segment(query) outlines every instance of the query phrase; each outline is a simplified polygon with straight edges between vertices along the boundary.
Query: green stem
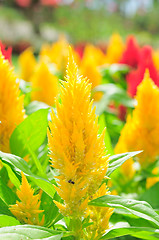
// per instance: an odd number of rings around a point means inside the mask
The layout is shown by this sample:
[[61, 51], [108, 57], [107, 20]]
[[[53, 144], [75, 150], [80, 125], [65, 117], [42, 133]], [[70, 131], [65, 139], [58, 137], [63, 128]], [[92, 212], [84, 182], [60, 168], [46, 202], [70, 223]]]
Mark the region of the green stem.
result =
[[36, 156], [35, 154], [29, 146], [28, 145], [28, 149], [36, 166], [38, 170], [41, 177], [47, 178], [46, 174], [43, 170], [42, 166], [39, 160]]
[[74, 240], [80, 240], [84, 239], [82, 237], [83, 234], [82, 225], [81, 219], [77, 218], [72, 218], [71, 220], [70, 218], [70, 223], [69, 227], [72, 232], [73, 232]]

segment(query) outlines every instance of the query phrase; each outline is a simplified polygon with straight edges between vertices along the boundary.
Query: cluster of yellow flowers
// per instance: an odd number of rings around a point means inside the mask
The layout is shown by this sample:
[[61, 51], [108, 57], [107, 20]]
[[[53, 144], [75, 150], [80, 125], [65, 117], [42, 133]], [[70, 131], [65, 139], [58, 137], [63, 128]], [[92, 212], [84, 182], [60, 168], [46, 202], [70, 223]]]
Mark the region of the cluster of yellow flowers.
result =
[[[108, 208], [102, 209], [94, 207], [88, 207], [88, 201], [96, 197], [109, 194], [108, 190], [104, 184], [100, 187], [102, 180], [105, 176], [108, 165], [108, 157], [106, 154], [104, 140], [104, 130], [100, 137], [98, 135], [98, 119], [95, 114], [95, 109], [91, 109], [93, 101], [90, 102], [91, 92], [91, 85], [88, 80], [80, 75], [76, 64], [74, 60], [74, 55], [70, 49], [65, 81], [61, 82], [61, 104], [56, 100], [57, 115], [52, 111], [48, 134], [51, 162], [53, 167], [59, 171], [59, 175], [57, 178], [57, 183], [58, 187], [54, 186], [64, 202], [63, 204], [56, 202], [56, 204], [65, 216], [69, 216], [73, 219], [80, 219], [84, 216], [90, 215], [90, 219], [94, 222], [95, 227], [90, 229], [90, 233], [97, 235], [102, 234], [109, 226], [109, 219], [112, 213], [112, 209]], [[1, 88], [1, 92], [4, 91], [0, 99], [2, 115], [1, 132], [1, 150], [9, 152], [9, 139], [11, 134], [14, 129], [24, 118], [23, 101], [23, 97], [19, 97], [20, 93], [18, 84], [11, 68], [7, 61], [4, 60], [1, 53], [0, 64], [0, 74], [2, 75]], [[22, 174], [22, 184], [17, 192], [17, 195], [20, 201], [16, 201], [16, 204], [10, 206], [10, 210], [21, 223], [40, 225], [44, 225], [44, 214], [40, 222], [39, 215], [44, 211], [40, 209], [40, 194], [34, 195], [34, 190], [32, 189], [23, 173]], [[40, 82], [43, 92], [45, 79], [47, 77], [48, 87], [58, 88], [55, 84], [57, 80], [50, 72], [48, 66], [45, 62], [41, 63], [28, 78], [32, 79], [33, 88], [37, 87]], [[41, 91], [41, 96], [43, 101], [50, 101], [50, 106], [52, 100]], [[4, 124], [8, 118], [12, 120], [10, 124]], [[33, 93], [33, 99], [37, 99], [36, 92]], [[100, 211], [100, 222], [97, 215], [97, 211]], [[49, 88], [46, 91], [49, 95]], [[8, 95], [10, 98], [8, 102]]]
[[[64, 76], [67, 63], [68, 53], [68, 43], [66, 39], [62, 36], [59, 40], [51, 45], [43, 45], [40, 52], [39, 57], [39, 62], [37, 62], [34, 56], [31, 48], [26, 49], [19, 57], [19, 62], [21, 74], [21, 78], [32, 83], [33, 89], [31, 99], [45, 102], [49, 105], [54, 105], [54, 99], [59, 92], [58, 87], [58, 80], [55, 73], [61, 72]], [[78, 63], [80, 72], [84, 77], [88, 77], [89, 80], [92, 85], [92, 89], [100, 84], [101, 84], [102, 78], [99, 67], [104, 64], [110, 64], [118, 62], [124, 50], [124, 45], [121, 38], [119, 34], [114, 34], [110, 40], [108, 47], [107, 53], [103, 53], [99, 48], [92, 45], [88, 44], [85, 48], [82, 59], [81, 60], [79, 56], [76, 51], [72, 47], [73, 54], [76, 62]], [[97, 94], [100, 96], [94, 96], [94, 99], [98, 100], [101, 95]], [[47, 91], [47, 97], [45, 95]]]
[[[89, 216], [90, 222], [94, 223], [87, 227], [87, 232], [83, 239], [98, 239], [109, 227], [109, 220], [114, 209], [108, 207], [104, 208], [92, 206], [88, 206], [88, 201], [110, 193], [106, 185], [101, 182], [106, 174], [109, 160], [106, 151], [104, 141], [104, 130], [100, 136], [98, 136], [98, 118], [95, 114], [95, 108], [92, 107], [93, 101], [91, 101], [91, 89], [102, 83], [102, 77], [98, 67], [104, 64], [118, 63], [125, 48], [122, 40], [118, 34], [114, 34], [111, 39], [106, 53], [91, 45], [86, 46], [82, 60], [80, 60], [74, 49], [68, 51], [68, 44], [66, 39], [62, 38], [51, 46], [47, 45], [43, 46], [41, 50], [39, 62], [37, 62], [31, 49], [28, 49], [22, 53], [19, 59], [21, 71], [21, 77], [26, 81], [31, 82], [33, 90], [31, 94], [31, 99], [44, 102], [51, 106], [55, 105], [57, 112], [51, 111], [51, 122], [49, 122], [48, 136], [48, 140], [50, 152], [51, 166], [57, 170], [58, 174], [55, 189], [64, 202], [61, 203], [54, 201], [61, 213], [65, 216], [69, 216], [72, 221], [82, 221], [82, 218]], [[157, 134], [159, 129], [159, 89], [151, 79], [147, 70], [142, 82], [138, 87], [137, 94], [135, 98], [137, 103], [132, 114], [127, 116], [127, 120], [115, 149], [115, 153], [120, 153], [139, 150], [145, 150], [136, 158], [142, 169], [145, 169], [151, 164], [155, 162], [159, 154], [159, 138]], [[0, 150], [6, 152], [10, 152], [9, 143], [10, 136], [18, 124], [24, 120], [25, 114], [23, 106], [23, 96], [20, 96], [19, 84], [8, 61], [4, 59], [0, 50]], [[10, 206], [10, 210], [15, 217], [22, 223], [40, 225], [44, 225], [44, 218], [43, 210], [40, 210], [40, 194], [34, 195], [34, 191], [31, 187], [23, 173], [22, 174], [22, 183], [19, 190], [17, 190], [17, 195], [20, 201], [16, 201], [16, 204]], [[121, 166], [121, 171], [128, 179], [132, 179], [135, 173], [134, 163], [133, 159], [130, 159]], [[147, 179], [147, 188], [159, 180], [159, 177]], [[67, 77], [59, 83], [57, 75], [59, 72]], [[158, 55], [154, 52], [153, 59], [157, 69], [157, 63]], [[76, 235], [80, 236], [82, 233], [80, 224]], [[154, 175], [158, 173], [158, 167], [153, 170]], [[61, 101], [59, 102], [57, 97], [59, 94]], [[79, 70], [77, 66], [76, 61], [79, 65]], [[67, 65], [68, 54], [69, 60]]]

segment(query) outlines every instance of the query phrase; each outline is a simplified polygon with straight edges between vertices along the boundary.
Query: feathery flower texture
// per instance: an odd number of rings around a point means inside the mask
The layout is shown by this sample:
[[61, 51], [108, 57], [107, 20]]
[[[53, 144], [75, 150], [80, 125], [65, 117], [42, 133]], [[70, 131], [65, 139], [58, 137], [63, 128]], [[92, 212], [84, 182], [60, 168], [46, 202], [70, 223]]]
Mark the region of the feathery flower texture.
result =
[[138, 160], [142, 168], [146, 168], [149, 164], [154, 162], [159, 154], [159, 138], [158, 134], [159, 130], [159, 89], [152, 80], [149, 75], [148, 69], [145, 73], [144, 78], [142, 82], [138, 87], [136, 96], [137, 104], [133, 113], [132, 117], [129, 115], [126, 123], [121, 133], [118, 143], [116, 147], [116, 153], [120, 153], [123, 148], [125, 152], [126, 151], [145, 150], [139, 155]]
[[16, 200], [16, 204], [10, 206], [10, 210], [15, 217], [22, 223], [34, 225], [43, 225], [44, 223], [44, 214], [41, 221], [39, 221], [39, 214], [43, 212], [43, 210], [39, 210], [40, 204], [40, 194], [34, 195], [34, 191], [31, 187], [26, 178], [24, 174], [22, 172], [22, 185], [20, 186], [20, 190], [17, 190], [17, 195], [21, 202], [17, 201]]
[[56, 204], [64, 215], [74, 218], [81, 217], [85, 212], [88, 200], [98, 189], [106, 173], [108, 164], [108, 157], [105, 152], [104, 137], [104, 131], [99, 138], [98, 135], [98, 119], [95, 114], [95, 109], [92, 109], [92, 102], [90, 102], [91, 86], [86, 78], [84, 78], [78, 74], [78, 70], [73, 57], [71, 50], [70, 51], [66, 74], [66, 81], [62, 82], [63, 85], [61, 89], [61, 102], [63, 103], [56, 102], [57, 115], [52, 112], [51, 117], [52, 121], [49, 125], [50, 129], [48, 132], [49, 147], [51, 152], [51, 165], [59, 171], [59, 176], [57, 181], [58, 187], [56, 187], [58, 193], [64, 201], [64, 204], [56, 202]]
[[0, 50], [0, 150], [6, 152], [10, 152], [9, 143], [9, 139], [13, 131], [18, 124], [23, 121], [24, 117], [23, 101], [23, 97], [22, 96], [20, 97], [19, 83], [17, 82], [16, 81], [16, 77], [8, 61], [4, 59], [4, 57]]

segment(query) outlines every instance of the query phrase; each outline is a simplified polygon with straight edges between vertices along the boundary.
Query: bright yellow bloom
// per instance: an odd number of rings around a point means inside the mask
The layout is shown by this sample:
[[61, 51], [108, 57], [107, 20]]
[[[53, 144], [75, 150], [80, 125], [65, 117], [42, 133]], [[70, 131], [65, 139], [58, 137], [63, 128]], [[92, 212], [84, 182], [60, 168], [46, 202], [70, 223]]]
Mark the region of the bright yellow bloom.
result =
[[[126, 177], [127, 180], [131, 180], [133, 177], [135, 173], [134, 162], [132, 158], [131, 158], [127, 160], [126, 161], [126, 162], [122, 164], [120, 169], [122, 174]], [[127, 149], [124, 141], [119, 141], [115, 148], [115, 153], [118, 154], [123, 153], [128, 151]], [[126, 126], [125, 127], [126, 129]]]
[[[81, 74], [85, 77], [87, 77], [92, 85], [92, 89], [97, 86], [101, 84], [102, 78], [102, 76], [98, 68], [98, 66], [102, 65], [104, 63], [104, 59], [105, 57], [101, 50], [91, 45], [87, 45], [85, 49], [83, 57], [81, 62], [80, 69]], [[93, 99], [97, 101], [101, 98], [103, 94], [100, 92], [93, 94]]]
[[[41, 50], [40, 53], [40, 59], [48, 63], [54, 63], [56, 67], [57, 70], [64, 72], [65, 71], [68, 57], [68, 43], [65, 37], [63, 36], [61, 36], [59, 40], [51, 45], [43, 45]], [[78, 57], [77, 55], [74, 51], [74, 55], [75, 55], [77, 59]]]
[[106, 58], [105, 62], [109, 64], [118, 63], [121, 58], [122, 55], [125, 47], [121, 37], [119, 36], [121, 35], [114, 33], [116, 34], [113, 34], [109, 42], [107, 49]]
[[91, 84], [92, 82], [92, 89], [97, 86], [101, 84], [102, 77], [96, 65], [95, 66], [95, 62], [93, 60], [91, 61], [88, 60], [88, 61], [81, 65], [81, 72], [83, 76], [88, 77], [88, 78], [90, 81]]
[[20, 186], [20, 190], [17, 190], [17, 194], [18, 198], [22, 201], [16, 201], [16, 204], [10, 206], [10, 210], [15, 217], [22, 223], [36, 225], [43, 225], [44, 223], [44, 214], [40, 223], [39, 219], [39, 214], [43, 212], [45, 210], [39, 210], [40, 205], [41, 201], [38, 199], [40, 199], [40, 195], [38, 194], [34, 195], [34, 191], [31, 187], [26, 178], [24, 174], [22, 172], [22, 185]]
[[[86, 213], [90, 218], [90, 222], [93, 222], [93, 225], [90, 225], [87, 229], [88, 235], [89, 233], [90, 238], [88, 239], [92, 239], [91, 236], [93, 235], [95, 239], [100, 239], [100, 238], [105, 231], [106, 230], [109, 228], [109, 220], [113, 212], [113, 209], [108, 207], [101, 207], [93, 206], [89, 206]], [[93, 199], [95, 199], [105, 195], [109, 195], [110, 193], [108, 190], [108, 189], [104, 183], [93, 196], [92, 200]]]
[[133, 113], [132, 117], [129, 115], [126, 123], [121, 133], [118, 143], [116, 147], [120, 152], [120, 146], [124, 147], [124, 151], [128, 151], [145, 150], [138, 156], [138, 160], [142, 167], [142, 168], [146, 168], [149, 164], [154, 162], [159, 154], [159, 133], [158, 135], [159, 129], [159, 89], [150, 78], [148, 69], [145, 74], [144, 78], [142, 82], [138, 87], [136, 98], [137, 104]]
[[99, 187], [103, 178], [106, 174], [108, 162], [108, 158], [105, 154], [104, 135], [104, 131], [100, 137], [98, 137], [98, 120], [95, 114], [95, 109], [92, 109], [92, 102], [90, 102], [91, 86], [86, 79], [78, 74], [78, 70], [73, 57], [72, 52], [69, 53], [69, 61], [66, 73], [66, 81], [62, 82], [63, 86], [61, 88], [61, 102], [63, 103], [56, 102], [57, 115], [52, 112], [51, 117], [52, 121], [49, 125], [50, 129], [48, 132], [49, 147], [51, 152], [51, 165], [59, 171], [59, 178], [57, 191], [64, 201], [64, 204], [57, 204], [63, 214], [76, 218], [84, 214], [87, 205], [88, 197], [95, 193]]
[[[150, 177], [146, 179], [146, 187], [147, 189], [151, 187], [158, 182], [159, 182], [159, 177], [155, 176], [157, 177], [153, 176], [155, 177]], [[159, 174], [159, 168], [157, 167], [153, 169], [152, 173], [156, 175]]]
[[19, 83], [16, 80], [16, 76], [14, 75], [13, 68], [12, 69], [8, 61], [9, 60], [4, 60], [4, 58], [0, 50], [0, 150], [6, 152], [10, 152], [9, 143], [9, 139], [13, 131], [19, 123], [23, 121], [24, 117], [23, 100], [23, 96], [19, 97], [20, 93], [19, 87]]
[[31, 77], [35, 69], [36, 63], [36, 61], [31, 48], [26, 49], [24, 52], [23, 51], [19, 57], [19, 61], [20, 69], [21, 73], [20, 74], [21, 78], [25, 80], [26, 81], [30, 81], [30, 77]]
[[84, 65], [89, 61], [90, 61], [90, 60], [94, 62], [96, 66], [100, 66], [104, 64], [105, 60], [105, 54], [98, 48], [92, 45], [89, 44], [85, 47], [83, 56], [81, 64]]
[[31, 99], [34, 100], [42, 101], [51, 106], [54, 105], [55, 99], [58, 93], [58, 78], [54, 75], [52, 73], [49, 68], [49, 67], [46, 63], [42, 62], [41, 62], [31, 78], [32, 86], [33, 90], [31, 94]]

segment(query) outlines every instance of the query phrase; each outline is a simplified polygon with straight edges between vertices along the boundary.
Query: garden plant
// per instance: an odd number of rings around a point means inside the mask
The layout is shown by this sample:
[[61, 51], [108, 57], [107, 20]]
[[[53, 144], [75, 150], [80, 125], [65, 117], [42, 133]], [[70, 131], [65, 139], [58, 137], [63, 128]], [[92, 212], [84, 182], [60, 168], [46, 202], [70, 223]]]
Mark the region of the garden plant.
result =
[[70, 46], [63, 36], [56, 42], [50, 45], [43, 45], [36, 59], [31, 48], [26, 49], [19, 57], [19, 68], [15, 74], [11, 60], [11, 50], [6, 50], [2, 43], [0, 53], [0, 210], [0, 239], [11, 240], [25, 239], [61, 240], [138, 239], [157, 240], [159, 236], [159, 204], [158, 200], [159, 192], [159, 118], [159, 53], [149, 46], [139, 46], [134, 36], [129, 36], [125, 44], [118, 33], [112, 35], [105, 51], [96, 46], [88, 44], [83, 48]]

